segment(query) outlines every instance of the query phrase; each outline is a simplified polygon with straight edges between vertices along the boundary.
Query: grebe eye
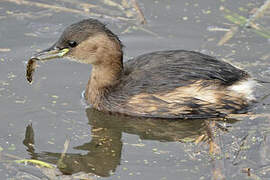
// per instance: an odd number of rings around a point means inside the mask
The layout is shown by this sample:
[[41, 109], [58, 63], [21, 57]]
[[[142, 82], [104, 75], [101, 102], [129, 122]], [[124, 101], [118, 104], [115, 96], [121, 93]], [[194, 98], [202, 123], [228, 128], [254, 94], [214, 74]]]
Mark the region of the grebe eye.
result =
[[73, 41], [69, 41], [68, 44], [71, 48], [72, 46], [72, 48], [77, 46], [77, 42]]

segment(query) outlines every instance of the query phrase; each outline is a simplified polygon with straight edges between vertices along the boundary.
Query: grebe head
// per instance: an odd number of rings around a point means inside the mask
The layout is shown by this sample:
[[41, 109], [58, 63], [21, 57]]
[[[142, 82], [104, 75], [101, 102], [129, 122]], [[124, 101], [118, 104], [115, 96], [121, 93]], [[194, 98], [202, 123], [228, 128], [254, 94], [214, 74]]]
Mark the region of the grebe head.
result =
[[109, 30], [106, 26], [99, 21], [94, 19], [87, 19], [71, 25], [66, 28], [56, 43], [51, 47], [37, 54], [33, 57], [37, 60], [43, 61], [51, 59], [64, 57], [83, 63], [95, 65], [103, 65], [118, 64], [122, 67], [122, 59], [123, 55], [122, 50], [122, 46], [121, 42], [116, 35]]

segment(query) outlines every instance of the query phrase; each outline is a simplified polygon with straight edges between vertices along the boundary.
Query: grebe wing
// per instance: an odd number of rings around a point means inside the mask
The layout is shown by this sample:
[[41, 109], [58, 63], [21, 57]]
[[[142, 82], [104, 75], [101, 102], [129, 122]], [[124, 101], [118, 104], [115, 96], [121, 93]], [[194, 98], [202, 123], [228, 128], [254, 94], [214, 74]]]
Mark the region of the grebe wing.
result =
[[138, 57], [134, 59], [129, 61], [125, 64], [127, 69], [126, 75], [123, 84], [128, 88], [141, 89], [150, 93], [157, 91], [159, 92], [168, 90], [176, 88], [182, 86], [186, 86], [196, 81], [205, 80], [215, 81], [218, 85], [229, 86], [243, 79], [249, 77], [247, 73], [233, 66], [228, 63], [218, 60], [213, 57], [196, 52], [190, 51], [178, 50], [173, 51], [162, 51], [145, 54]]

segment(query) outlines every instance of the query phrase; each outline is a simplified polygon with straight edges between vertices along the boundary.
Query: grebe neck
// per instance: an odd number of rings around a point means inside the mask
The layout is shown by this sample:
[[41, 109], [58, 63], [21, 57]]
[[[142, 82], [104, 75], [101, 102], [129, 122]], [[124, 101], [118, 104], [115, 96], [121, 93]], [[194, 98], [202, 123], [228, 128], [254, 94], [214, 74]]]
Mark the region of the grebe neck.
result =
[[101, 108], [101, 104], [102, 100], [110, 91], [115, 86], [119, 83], [120, 79], [121, 76], [123, 72], [123, 67], [122, 58], [121, 56], [121, 60], [112, 62], [109, 64], [105, 64], [93, 65], [91, 75], [88, 82], [86, 89], [86, 100], [96, 108], [99, 109]]

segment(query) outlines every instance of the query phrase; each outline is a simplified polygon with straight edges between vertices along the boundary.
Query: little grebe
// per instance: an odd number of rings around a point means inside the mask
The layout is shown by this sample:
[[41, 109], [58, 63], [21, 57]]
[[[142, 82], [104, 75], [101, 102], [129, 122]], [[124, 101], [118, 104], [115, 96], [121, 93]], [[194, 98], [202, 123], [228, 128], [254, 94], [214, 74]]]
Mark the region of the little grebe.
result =
[[34, 56], [33, 58], [40, 61], [62, 57], [66, 57], [82, 63], [92, 64], [92, 72], [86, 88], [85, 95], [86, 100], [95, 108], [101, 111], [112, 112], [116, 112], [128, 115], [145, 117], [168, 118], [204, 118], [224, 116], [229, 113], [235, 113], [246, 108], [255, 99], [252, 94], [254, 82], [246, 72], [235, 67], [226, 62], [220, 61], [213, 57], [196, 52], [181, 50], [159, 51], [146, 54], [140, 56], [123, 64], [123, 46], [119, 38], [100, 22], [94, 19], [87, 19], [71, 25], [65, 29], [58, 41], [50, 48], [43, 51]]

